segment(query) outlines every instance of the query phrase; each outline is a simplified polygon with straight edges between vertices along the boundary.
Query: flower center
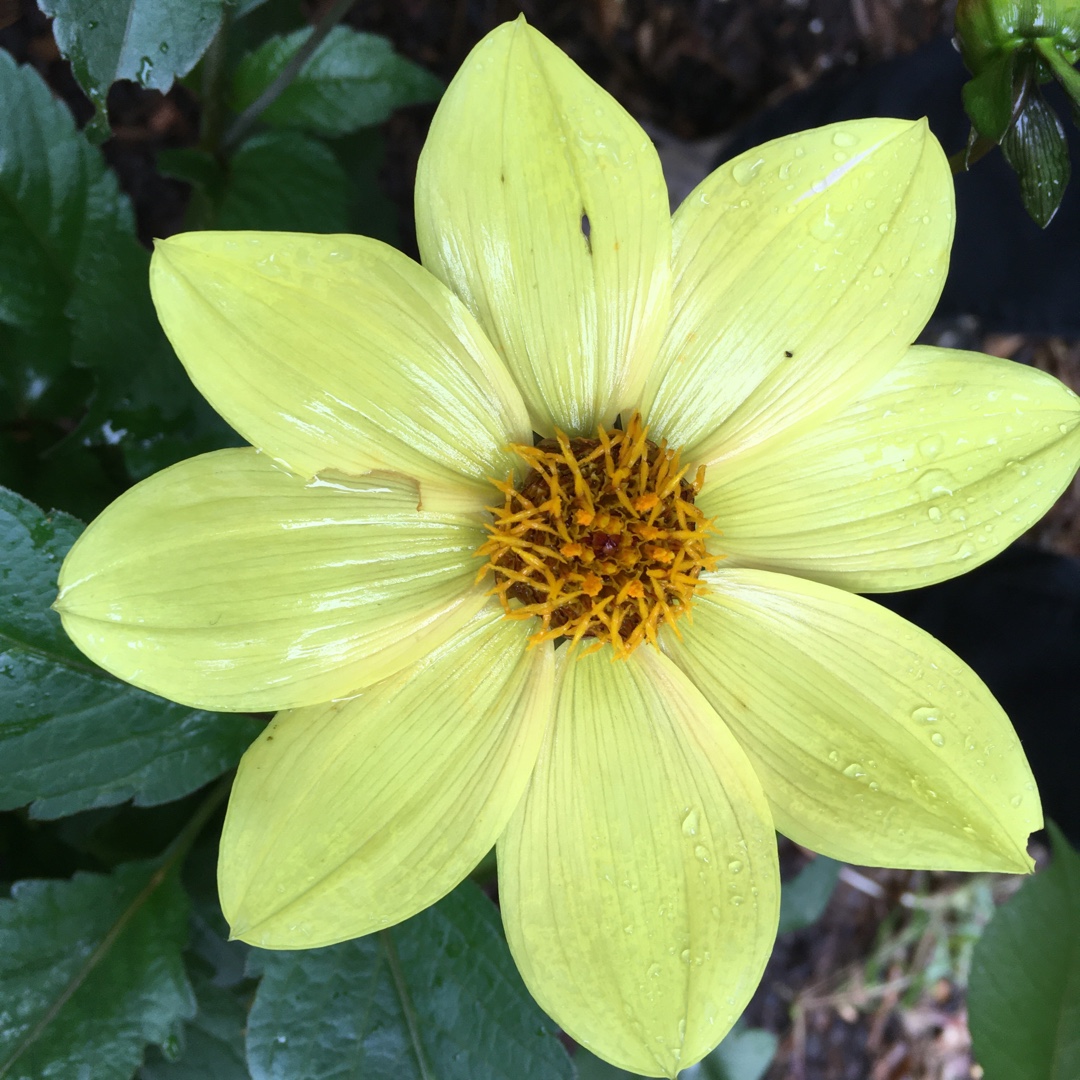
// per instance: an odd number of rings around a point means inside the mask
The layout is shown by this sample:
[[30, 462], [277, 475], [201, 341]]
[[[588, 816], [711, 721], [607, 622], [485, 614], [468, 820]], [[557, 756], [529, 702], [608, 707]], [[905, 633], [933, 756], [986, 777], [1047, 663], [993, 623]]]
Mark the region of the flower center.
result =
[[718, 558], [706, 551], [706, 538], [715, 529], [693, 502], [705, 478], [703, 465], [689, 483], [677, 452], [649, 441], [639, 415], [635, 413], [625, 431], [598, 429], [596, 438], [568, 438], [561, 432], [535, 446], [511, 446], [531, 468], [518, 487], [510, 480], [495, 483], [506, 499], [502, 507], [490, 507], [494, 520], [487, 528], [490, 536], [475, 554], [488, 559], [477, 579], [491, 573], [507, 618], [540, 618], [532, 643], [566, 636], [573, 644], [586, 637], [596, 639], [589, 652], [610, 642], [617, 657], [625, 658], [645, 640], [656, 645], [659, 625], [672, 624], [689, 610], [694, 593], [705, 590], [700, 571], [713, 569]]

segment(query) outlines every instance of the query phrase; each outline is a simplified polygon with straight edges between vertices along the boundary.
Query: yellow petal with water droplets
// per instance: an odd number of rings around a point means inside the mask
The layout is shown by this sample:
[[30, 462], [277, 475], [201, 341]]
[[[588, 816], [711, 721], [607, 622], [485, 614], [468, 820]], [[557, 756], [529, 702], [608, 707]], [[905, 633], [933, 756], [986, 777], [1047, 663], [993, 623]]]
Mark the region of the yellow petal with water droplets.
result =
[[503, 364], [461, 302], [422, 267], [387, 245], [364, 237], [269, 233], [195, 232], [158, 243], [151, 266], [151, 289], [161, 323], [196, 386], [217, 410], [246, 439], [295, 472], [306, 476], [394, 471], [419, 479], [423, 505], [430, 509], [481, 508], [490, 497], [489, 476], [504, 477], [515, 462], [505, 446], [530, 434], [525, 407]]
[[155, 693], [195, 707], [243, 711], [266, 711], [316, 703], [342, 696], [390, 674], [441, 644], [484, 604], [483, 588], [474, 586], [477, 561], [471, 556], [485, 534], [476, 519], [416, 510], [416, 484], [389, 477], [359, 481], [351, 486], [312, 485], [278, 468], [252, 448], [223, 450], [184, 461], [143, 481], [109, 506], [82, 534], [63, 563], [57, 607], [68, 634], [91, 659], [120, 678]]
[[717, 544], [733, 564], [798, 574], [857, 592], [894, 591], [937, 582], [969, 570], [992, 557], [1044, 515], [1080, 467], [1080, 399], [1056, 379], [1038, 369], [981, 354], [915, 346], [902, 362], [839, 414], [779, 446], [766, 448], [745, 462], [732, 457], [711, 468], [696, 503], [723, 533]]
[[895, 614], [863, 598], [814, 582], [758, 570], [731, 570], [709, 575], [712, 592], [697, 601], [681, 642], [666, 632], [663, 648], [687, 674], [730, 727], [751, 760], [769, 798], [777, 829], [798, 843], [838, 859], [866, 865], [951, 870], [1024, 872], [1033, 866], [1025, 851], [1028, 835], [1043, 824], [1039, 798], [1024, 752], [1005, 714], [976, 674], [941, 643]]
[[493, 31], [472, 50], [441, 100], [420, 159], [416, 187], [417, 235], [424, 264], [464, 298], [515, 375], [538, 431], [550, 436], [554, 425], [573, 435], [589, 435], [637, 397], [660, 340], [669, 311], [671, 231], [666, 188], [656, 151], [636, 121], [562, 52], [521, 18]]
[[625, 661], [612, 662], [608, 648], [587, 656], [562, 650], [554, 718], [529, 787], [498, 846], [500, 899], [509, 944], [529, 990], [545, 1010], [578, 1042], [619, 1067], [650, 1076], [669, 1076], [701, 1059], [726, 1034], [754, 991], [771, 950], [778, 918], [778, 866], [771, 818], [757, 778], [739, 746], [702, 697], [667, 659], [646, 645]]
[[553, 677], [552, 646], [529, 648], [522, 624], [506, 620], [494, 604], [424, 660], [348, 700], [279, 714], [241, 760], [219, 848], [219, 886], [222, 908], [235, 936], [264, 948], [288, 949], [321, 946], [364, 935], [407, 918], [446, 895], [492, 847], [527, 784], [549, 716]]
[[642, 410], [653, 430], [696, 461], [708, 463], [793, 432], [841, 406], [897, 363], [932, 313], [944, 283], [954, 220], [952, 180], [946, 158], [924, 122], [875, 119], [846, 122], [777, 139], [722, 165], [686, 198], [674, 217], [675, 275], [672, 319], [657, 364], [650, 375]]

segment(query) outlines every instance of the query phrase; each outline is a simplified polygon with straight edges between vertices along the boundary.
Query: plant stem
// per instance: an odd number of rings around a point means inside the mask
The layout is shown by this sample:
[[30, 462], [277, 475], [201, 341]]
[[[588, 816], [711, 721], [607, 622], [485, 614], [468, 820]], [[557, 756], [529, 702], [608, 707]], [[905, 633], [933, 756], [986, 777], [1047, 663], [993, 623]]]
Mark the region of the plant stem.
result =
[[214, 813], [227, 798], [231, 790], [235, 771], [230, 771], [218, 781], [195, 811], [193, 815], [169, 845], [162, 857], [162, 868], [166, 873], [178, 862], [182, 860], [200, 833]]
[[278, 75], [255, 100], [243, 110], [226, 132], [221, 143], [222, 150], [230, 154], [246, 137], [264, 111], [273, 104], [294, 79], [314, 52], [329, 33], [344, 17], [356, 0], [336, 0], [314, 27], [311, 33], [282, 69]]
[[230, 8], [226, 4], [221, 24], [204, 57], [202, 75], [202, 115], [200, 147], [213, 153], [217, 151], [221, 137], [224, 118], [224, 84], [227, 37], [230, 19]]
[[948, 160], [953, 176], [966, 171], [998, 144], [994, 140], [979, 136], [969, 150], [965, 148], [952, 154]]

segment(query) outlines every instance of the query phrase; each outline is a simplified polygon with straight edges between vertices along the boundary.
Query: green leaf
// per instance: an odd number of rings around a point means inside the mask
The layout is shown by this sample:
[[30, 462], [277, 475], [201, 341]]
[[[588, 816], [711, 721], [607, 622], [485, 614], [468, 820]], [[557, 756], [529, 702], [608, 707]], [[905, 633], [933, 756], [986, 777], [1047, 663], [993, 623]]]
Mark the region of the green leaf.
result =
[[349, 232], [378, 239], [393, 246], [400, 246], [397, 207], [384, 192], [379, 181], [379, 173], [384, 157], [384, 140], [379, 128], [369, 128], [333, 141], [332, 148], [348, 177], [350, 184]]
[[0, 324], [8, 324], [0, 335], [0, 387], [7, 416], [22, 414], [39, 405], [66, 370], [70, 357], [70, 328], [63, 314], [75, 282], [75, 267], [82, 250], [95, 242], [91, 222], [98, 208], [109, 201], [109, 177], [99, 154], [77, 133], [71, 116], [31, 67], [18, 67], [8, 53], [0, 50], [0, 101], [4, 102], [5, 121], [0, 125]]
[[998, 56], [977, 76], [962, 86], [962, 97], [965, 110], [978, 134], [999, 143], [1011, 123], [1014, 104], [1013, 88], [1016, 54], [1012, 50]]
[[322, 949], [291, 952], [253, 950], [248, 974], [264, 974], [248, 1019], [247, 1060], [254, 1080], [373, 1080], [519, 1080], [527, 1076], [555, 1080], [574, 1077], [573, 1066], [556, 1037], [556, 1030], [531, 1000], [509, 955], [494, 907], [474, 884], [466, 881], [440, 903], [389, 931]]
[[1018, 892], [996, 912], [975, 948], [968, 992], [969, 1023], [974, 1053], [989, 1080], [1073, 1080], [1080, 1075], [1080, 857], [1051, 822], [1054, 858], [1050, 867], [1024, 883]]
[[[281, 95], [262, 114], [261, 119], [270, 126], [298, 128], [326, 136], [338, 136], [384, 121], [394, 109], [404, 105], [438, 99], [443, 89], [441, 82], [424, 69], [397, 55], [388, 39], [338, 26], [327, 35]], [[238, 113], [256, 100], [278, 75], [311, 33], [304, 29], [288, 35], [273, 37], [243, 58], [234, 75], [231, 92], [231, 105]]]
[[194, 1014], [194, 999], [180, 958], [187, 931], [187, 904], [176, 878], [155, 861], [124, 864], [107, 876], [79, 872], [72, 880], [28, 880], [14, 884], [11, 899], [0, 900], [0, 1055], [0, 1076], [10, 1080], [91, 1077], [95, 1080], [127, 1080], [141, 1060], [145, 1043], [163, 1043], [173, 1037], [181, 1021]]
[[782, 883], [778, 934], [805, 928], [813, 924], [821, 917], [836, 886], [842, 864], [827, 857], [818, 855], [791, 880]]
[[[0, 125], [0, 324], [0, 364], [0, 408], [5, 419], [25, 415], [70, 418], [85, 414], [74, 445], [119, 443], [137, 477], [189, 454], [237, 442], [237, 437], [208, 409], [192, 386], [157, 323], [148, 287], [149, 254], [136, 242], [132, 208], [99, 154], [76, 130], [67, 108], [55, 100], [33, 68], [17, 68], [7, 53], [0, 51], [0, 100], [5, 103], [5, 122]], [[87, 396], [95, 391], [87, 413]]]
[[349, 182], [335, 156], [324, 144], [295, 132], [263, 132], [244, 143], [230, 161], [222, 195], [213, 215], [212, 227], [222, 229], [282, 230], [326, 233], [344, 232], [348, 226]]
[[38, 0], [43, 13], [54, 18], [52, 30], [59, 50], [71, 63], [74, 76], [96, 109], [91, 131], [99, 141], [107, 136], [108, 128], [104, 108], [107, 91], [113, 82], [123, 78], [166, 93], [176, 78], [189, 72], [206, 50], [220, 26], [224, 0], [94, 0]]
[[0, 488], [0, 761], [0, 810], [29, 804], [32, 817], [53, 818], [134, 798], [137, 805], [151, 805], [176, 799], [198, 788], [235, 764], [262, 726], [252, 718], [192, 710], [131, 687], [94, 667], [70, 642], [50, 606], [56, 595], [55, 580], [62, 558], [82, 528], [76, 520], [58, 512], [48, 516], [16, 494]]
[[682, 1074], [685, 1080], [761, 1080], [776, 1054], [778, 1039], [772, 1032], [762, 1029], [745, 1028], [737, 1024], [716, 1049], [694, 1069], [688, 1069]]
[[1043, 229], [1048, 225], [1060, 206], [1070, 175], [1070, 162], [1064, 129], [1057, 115], [1049, 106], [1032, 78], [1028, 84], [1024, 102], [1015, 122], [1001, 141], [1002, 152], [1018, 175], [1022, 201], [1031, 218]]
[[229, 990], [217, 986], [205, 976], [193, 974], [192, 979], [198, 1010], [193, 1020], [186, 1024], [175, 1049], [166, 1044], [166, 1052], [150, 1048], [137, 1080], [250, 1080], [244, 1053], [244, 1033], [247, 1021], [247, 1009], [240, 996]]

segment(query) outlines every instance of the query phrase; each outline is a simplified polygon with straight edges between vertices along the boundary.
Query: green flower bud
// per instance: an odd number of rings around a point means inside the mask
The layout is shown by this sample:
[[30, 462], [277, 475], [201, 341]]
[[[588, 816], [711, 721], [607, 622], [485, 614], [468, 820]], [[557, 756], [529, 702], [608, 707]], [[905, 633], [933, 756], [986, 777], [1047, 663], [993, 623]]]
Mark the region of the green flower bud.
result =
[[968, 69], [976, 76], [1001, 55], [1040, 39], [1047, 40], [1073, 63], [1080, 48], [1080, 0], [959, 0], [956, 15], [956, 40]]

